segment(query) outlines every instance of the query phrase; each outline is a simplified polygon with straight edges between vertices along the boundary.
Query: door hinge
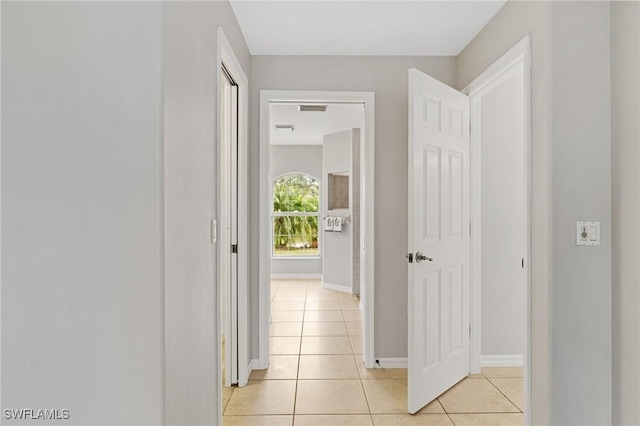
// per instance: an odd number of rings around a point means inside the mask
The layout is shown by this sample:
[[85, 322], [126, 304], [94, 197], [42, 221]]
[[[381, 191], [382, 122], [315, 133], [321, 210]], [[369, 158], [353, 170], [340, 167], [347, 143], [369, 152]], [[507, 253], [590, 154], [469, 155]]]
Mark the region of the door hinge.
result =
[[524, 263], [525, 259], [523, 257], [521, 263], [523, 270], [525, 266]]
[[231, 247], [231, 253], [233, 254], [237, 254], [238, 252], [238, 246], [237, 244], [233, 244]]

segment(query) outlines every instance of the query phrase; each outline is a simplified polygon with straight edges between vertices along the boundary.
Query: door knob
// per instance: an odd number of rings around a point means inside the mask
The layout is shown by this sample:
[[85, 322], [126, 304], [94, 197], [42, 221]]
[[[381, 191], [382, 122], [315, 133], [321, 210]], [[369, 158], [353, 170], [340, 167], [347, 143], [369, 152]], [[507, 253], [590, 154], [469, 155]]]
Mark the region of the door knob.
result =
[[433, 261], [433, 259], [428, 257], [424, 255], [420, 252], [417, 252], [415, 258], [416, 258], [416, 262], [419, 263], [423, 261]]

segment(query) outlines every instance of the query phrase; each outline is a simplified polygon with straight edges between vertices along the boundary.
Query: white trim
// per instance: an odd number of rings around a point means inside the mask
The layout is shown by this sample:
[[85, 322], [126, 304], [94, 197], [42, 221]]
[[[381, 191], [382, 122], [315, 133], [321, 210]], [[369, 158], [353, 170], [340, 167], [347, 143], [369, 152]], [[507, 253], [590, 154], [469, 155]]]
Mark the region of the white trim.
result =
[[[305, 175], [310, 176], [317, 181], [319, 185], [321, 184], [322, 176], [315, 176], [309, 172], [293, 170], [292, 171], [288, 171], [275, 176], [271, 179], [271, 183], [280, 178], [289, 175]], [[308, 146], [306, 145], [300, 145], [290, 144], [286, 146]], [[319, 208], [318, 212], [322, 211], [321, 210], [321, 204], [319, 201]], [[317, 146], [323, 146], [321, 144]], [[286, 211], [282, 213], [287, 213]], [[321, 197], [321, 194], [318, 195]]]
[[247, 365], [246, 368], [242, 369], [241, 372], [244, 375], [239, 377], [240, 382], [248, 383], [250, 375], [253, 370], [253, 360], [249, 360]]
[[361, 103], [365, 104], [364, 113], [362, 163], [361, 195], [362, 201], [362, 215], [366, 218], [361, 223], [362, 250], [361, 255], [361, 293], [364, 300], [364, 359], [366, 367], [372, 367], [374, 362], [374, 258], [374, 210], [375, 126], [375, 92], [344, 92], [261, 90], [260, 95], [260, 117], [259, 202], [259, 307], [258, 311], [259, 333], [259, 343], [257, 368], [267, 368], [269, 361], [269, 310], [271, 246], [270, 229], [270, 175], [269, 106], [270, 102], [345, 102]]
[[319, 212], [272, 212], [273, 217], [274, 216], [296, 216], [300, 217], [311, 216], [320, 216]]
[[380, 358], [376, 359], [377, 362], [374, 368], [394, 369], [398, 368], [407, 369], [408, 367], [408, 358], [404, 357], [405, 358]]
[[530, 36], [528, 35], [515, 45], [500, 58], [486, 69], [477, 77], [466, 86], [461, 92], [471, 96], [475, 95], [478, 91], [483, 90], [490, 84], [496, 80], [518, 63], [526, 59], [530, 59]]
[[516, 354], [514, 355], [482, 355], [481, 360], [481, 367], [518, 367], [524, 365], [524, 356], [521, 354]]
[[[322, 274], [310, 273], [301, 274], [297, 273], [290, 274], [271, 274], [271, 279], [295, 280], [296, 279], [322, 279]], [[276, 259], [280, 261], [280, 258]]]
[[324, 289], [336, 291], [351, 294], [353, 290], [352, 287], [341, 285], [329, 283], [323, 281], [322, 284], [322, 288]]
[[[322, 260], [322, 257], [319, 255], [314, 255], [304, 256], [300, 255], [296, 256], [288, 256], [284, 255], [276, 256], [271, 255], [271, 260], [275, 261], [284, 260]], [[272, 276], [273, 278], [273, 273]]]
[[[238, 306], [248, 306], [247, 274], [248, 270], [248, 220], [247, 216], [248, 208], [247, 196], [248, 192], [248, 117], [249, 93], [248, 80], [245, 73], [221, 27], [217, 28], [217, 56], [216, 69], [217, 104], [218, 112], [221, 100], [220, 80], [221, 76], [221, 68], [223, 63], [238, 85], [238, 130], [237, 145], [238, 171], [237, 192], [238, 230], [237, 241], [238, 245], [237, 264], [238, 273], [237, 278], [237, 296]], [[247, 367], [249, 363], [248, 309], [238, 309], [237, 316], [238, 362], [238, 386], [246, 386], [250, 371]], [[218, 210], [215, 214], [219, 217], [221, 212], [220, 199], [220, 180], [218, 175], [217, 193], [218, 201]], [[220, 289], [219, 276], [216, 276], [216, 282], [218, 301], [220, 300]], [[219, 139], [221, 129], [218, 113], [217, 124], [217, 139]], [[222, 326], [218, 327], [218, 342], [220, 342]], [[218, 151], [218, 170], [220, 170], [221, 159]], [[219, 421], [221, 422], [221, 411], [220, 406], [218, 410]], [[222, 359], [219, 346], [218, 351], [218, 360]], [[221, 379], [218, 384], [221, 395]], [[218, 247], [218, 257], [221, 249]], [[218, 149], [221, 144], [217, 143]]]
[[[461, 91], [470, 96], [471, 142], [471, 178], [472, 182], [471, 219], [472, 228], [471, 241], [471, 302], [470, 373], [479, 373], [485, 359], [481, 354], [481, 225], [480, 205], [481, 165], [478, 153], [480, 147], [480, 113], [479, 102], [474, 102], [474, 98], [479, 97], [491, 90], [518, 65], [524, 68], [524, 115], [525, 145], [523, 162], [526, 166], [525, 177], [525, 227], [526, 231], [524, 253], [525, 259], [526, 299], [526, 328], [525, 351], [521, 365], [524, 365], [525, 407], [531, 407], [531, 376], [530, 363], [532, 348], [531, 273], [531, 154], [531, 59], [530, 36], [527, 35], [499, 59]], [[528, 408], [525, 412], [525, 425], [531, 424], [530, 412]]]

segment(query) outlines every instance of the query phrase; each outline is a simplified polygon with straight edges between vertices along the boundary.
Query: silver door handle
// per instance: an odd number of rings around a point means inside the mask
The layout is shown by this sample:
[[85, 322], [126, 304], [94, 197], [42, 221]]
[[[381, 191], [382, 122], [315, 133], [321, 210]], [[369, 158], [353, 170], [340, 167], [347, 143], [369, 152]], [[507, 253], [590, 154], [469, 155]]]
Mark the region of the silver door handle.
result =
[[415, 258], [416, 256], [416, 262], [419, 263], [423, 261], [433, 261], [433, 258], [430, 258], [424, 255], [420, 252], [417, 252]]

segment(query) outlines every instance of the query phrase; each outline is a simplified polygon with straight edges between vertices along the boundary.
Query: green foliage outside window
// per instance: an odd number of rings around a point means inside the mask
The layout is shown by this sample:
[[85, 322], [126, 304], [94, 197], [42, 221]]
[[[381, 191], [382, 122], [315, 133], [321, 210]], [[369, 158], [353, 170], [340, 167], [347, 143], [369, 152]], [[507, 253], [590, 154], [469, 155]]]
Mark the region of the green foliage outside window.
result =
[[319, 255], [318, 240], [319, 183], [312, 176], [300, 174], [287, 174], [274, 181], [273, 186], [273, 247], [275, 255]]

